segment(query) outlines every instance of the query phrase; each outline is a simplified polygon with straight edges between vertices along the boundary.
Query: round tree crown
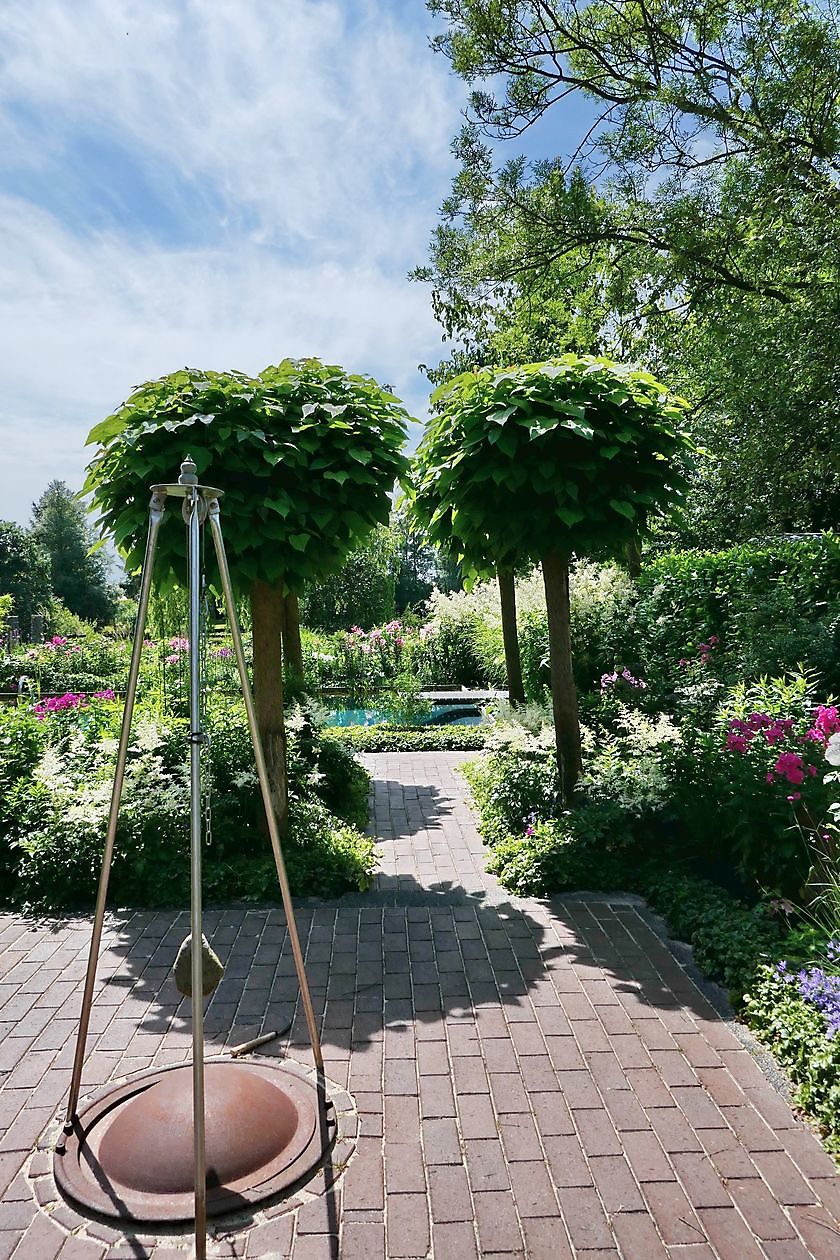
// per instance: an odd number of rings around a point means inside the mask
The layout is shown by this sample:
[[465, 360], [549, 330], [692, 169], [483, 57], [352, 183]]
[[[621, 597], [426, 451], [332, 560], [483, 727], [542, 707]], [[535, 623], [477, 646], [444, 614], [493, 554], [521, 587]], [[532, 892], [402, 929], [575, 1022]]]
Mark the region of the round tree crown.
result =
[[500, 369], [482, 368], [459, 375], [432, 394], [433, 415], [418, 449], [409, 491], [415, 515], [424, 522], [434, 542], [450, 550], [454, 542], [466, 567], [481, 574], [495, 567], [537, 560], [552, 552], [586, 554], [614, 553], [643, 530], [650, 515], [663, 513], [682, 498], [686, 483], [678, 467], [679, 457], [692, 447], [678, 429], [686, 402], [672, 395], [648, 373], [599, 358], [569, 354], [550, 361]]
[[[90, 464], [85, 489], [92, 492], [103, 531], [111, 534], [132, 570], [142, 565], [148, 516], [149, 485], [174, 481], [186, 452], [193, 456], [201, 483], [222, 487], [225, 542], [234, 583], [245, 590], [257, 579], [298, 591], [305, 583], [339, 567], [347, 552], [374, 526], [389, 519], [391, 488], [406, 466], [402, 450], [409, 417], [399, 400], [369, 377], [350, 374], [314, 359], [286, 359], [253, 378], [237, 372], [216, 373], [185, 369], [138, 387], [120, 409], [90, 431], [88, 442], [100, 445]], [[164, 528], [159, 535], [157, 570], [163, 580], [184, 576], [184, 541], [180, 530]]]

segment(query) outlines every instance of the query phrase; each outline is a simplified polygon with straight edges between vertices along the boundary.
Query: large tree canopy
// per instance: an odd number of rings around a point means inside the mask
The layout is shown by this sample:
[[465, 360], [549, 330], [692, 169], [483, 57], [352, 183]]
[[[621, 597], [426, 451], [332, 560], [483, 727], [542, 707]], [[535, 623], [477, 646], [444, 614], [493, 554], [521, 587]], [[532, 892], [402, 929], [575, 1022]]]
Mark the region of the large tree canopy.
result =
[[32, 535], [14, 522], [0, 521], [0, 595], [9, 595], [13, 598], [10, 614], [18, 617], [21, 630], [28, 635], [31, 616], [48, 612], [52, 593], [50, 560], [48, 555]]
[[[702, 496], [707, 524], [731, 531], [830, 525], [840, 507], [840, 474], [831, 456], [840, 341], [840, 44], [833, 6], [813, 0], [660, 0], [655, 1], [430, 0], [429, 7], [448, 22], [436, 43], [474, 88], [469, 122], [455, 146], [462, 164], [433, 240], [430, 264], [416, 273], [432, 283], [436, 314], [464, 349], [442, 373], [513, 352], [538, 357], [568, 348], [645, 360], [695, 400], [697, 427], [718, 459], [707, 464]], [[519, 156], [499, 167], [486, 138], [514, 138], [568, 98], [579, 98], [585, 122], [565, 154], [531, 165]], [[751, 507], [742, 515], [725, 510], [734, 485]]]

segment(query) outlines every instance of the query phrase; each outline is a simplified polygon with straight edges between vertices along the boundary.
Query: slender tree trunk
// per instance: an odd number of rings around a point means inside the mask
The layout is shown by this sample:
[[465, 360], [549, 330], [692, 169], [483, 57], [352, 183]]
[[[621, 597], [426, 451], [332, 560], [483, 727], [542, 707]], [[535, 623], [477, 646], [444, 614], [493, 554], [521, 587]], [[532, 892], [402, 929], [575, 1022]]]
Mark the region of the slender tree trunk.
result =
[[563, 800], [567, 802], [574, 788], [581, 769], [581, 750], [576, 691], [572, 669], [570, 629], [569, 568], [567, 557], [555, 552], [543, 556], [542, 563], [548, 618], [550, 670], [557, 757]]
[[297, 595], [291, 592], [284, 597], [283, 647], [286, 664], [290, 672], [296, 680], [303, 680], [303, 659], [300, 626], [299, 604]]
[[502, 627], [509, 698], [511, 704], [523, 704], [525, 700], [517, 626], [515, 586], [513, 570], [500, 568], [497, 573], [501, 609]]
[[273, 803], [281, 835], [285, 835], [288, 823], [288, 791], [286, 767], [286, 747], [284, 719], [281, 640], [284, 617], [284, 599], [281, 587], [257, 581], [251, 590], [254, 696], [258, 723], [265, 753]]
[[638, 578], [641, 572], [641, 551], [638, 540], [635, 538], [627, 543], [625, 551], [628, 571], [631, 577], [634, 579]]

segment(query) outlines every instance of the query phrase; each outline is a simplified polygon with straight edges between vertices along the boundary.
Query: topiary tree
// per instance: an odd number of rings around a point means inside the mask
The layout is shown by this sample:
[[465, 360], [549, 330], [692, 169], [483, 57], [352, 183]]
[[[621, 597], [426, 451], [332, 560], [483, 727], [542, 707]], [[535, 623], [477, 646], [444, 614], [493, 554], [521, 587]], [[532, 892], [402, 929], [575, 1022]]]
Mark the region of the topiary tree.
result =
[[[147, 531], [149, 484], [173, 481], [186, 452], [195, 460], [201, 482], [224, 488], [223, 527], [233, 583], [250, 599], [253, 636], [253, 681], [258, 718], [270, 773], [275, 808], [282, 831], [287, 819], [281, 644], [285, 597], [340, 566], [345, 556], [375, 525], [388, 521], [391, 491], [406, 462], [401, 453], [408, 417], [399, 400], [371, 379], [313, 359], [285, 360], [252, 378], [242, 374], [183, 370], [140, 386], [122, 407], [92, 430], [87, 441], [100, 447], [90, 464], [85, 490], [91, 492], [104, 530], [112, 534], [130, 569], [141, 567]], [[159, 534], [156, 572], [164, 582], [186, 575], [183, 531], [170, 527]], [[208, 573], [214, 573], [208, 548]]]
[[573, 552], [581, 556], [617, 554], [640, 534], [650, 514], [661, 514], [682, 497], [685, 483], [674, 462], [688, 444], [677, 428], [685, 405], [647, 374], [603, 359], [567, 354], [555, 360], [504, 369], [477, 369], [457, 377], [432, 394], [433, 415], [416, 455], [411, 492], [415, 511], [427, 522], [429, 536], [440, 545], [458, 544], [464, 565], [480, 575], [531, 560], [542, 564], [548, 615], [551, 682], [558, 766], [564, 797], [573, 790], [580, 768], [580, 739], [569, 630], [569, 564]]

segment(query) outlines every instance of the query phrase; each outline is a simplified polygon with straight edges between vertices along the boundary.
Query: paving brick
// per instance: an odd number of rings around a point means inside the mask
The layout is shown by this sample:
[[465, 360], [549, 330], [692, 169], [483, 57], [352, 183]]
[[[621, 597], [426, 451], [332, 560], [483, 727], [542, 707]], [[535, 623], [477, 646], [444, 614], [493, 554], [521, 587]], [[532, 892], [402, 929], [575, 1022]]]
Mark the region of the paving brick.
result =
[[443, 1257], [453, 1257], [453, 1260], [478, 1260], [478, 1254], [475, 1230], [473, 1223], [432, 1223], [432, 1242], [434, 1254]]
[[599, 1248], [609, 1249], [612, 1245], [613, 1237], [602, 1205], [594, 1188], [564, 1187], [557, 1191], [561, 1214], [569, 1233], [573, 1246], [580, 1251]]
[[386, 1213], [387, 1245], [387, 1254], [390, 1260], [403, 1257], [425, 1257], [430, 1247], [430, 1227], [426, 1195], [408, 1194], [389, 1196]]
[[571, 1260], [572, 1252], [562, 1222], [558, 1219], [535, 1218], [531, 1217], [522, 1221], [528, 1260]]
[[438, 1165], [429, 1168], [429, 1186], [432, 1220], [437, 1223], [471, 1222], [474, 1216], [465, 1167], [461, 1166]]
[[474, 1194], [475, 1216], [478, 1233], [480, 1255], [484, 1258], [491, 1253], [507, 1253], [522, 1254], [523, 1242], [512, 1193], [508, 1191], [488, 1191]]
[[657, 1228], [665, 1243], [669, 1245], [695, 1243], [703, 1241], [704, 1235], [699, 1221], [684, 1191], [677, 1182], [645, 1182], [644, 1195]]
[[387, 1193], [426, 1193], [426, 1178], [422, 1149], [418, 1143], [385, 1143], [385, 1181]]
[[623, 1140], [624, 1152], [628, 1159], [635, 1176], [640, 1182], [676, 1180], [676, 1174], [656, 1134], [652, 1132], [631, 1132], [624, 1135]]
[[456, 1122], [452, 1119], [446, 1118], [434, 1119], [422, 1120], [423, 1153], [426, 1164], [460, 1164], [462, 1159], [462, 1151]]
[[626, 1160], [623, 1155], [594, 1157], [589, 1162], [591, 1171], [597, 1189], [608, 1213], [645, 1210], [645, 1203], [638, 1184]]
[[753, 1233], [744, 1222], [735, 1207], [704, 1208], [697, 1211], [705, 1233], [721, 1260], [762, 1260], [763, 1254]]
[[651, 1218], [643, 1213], [633, 1213], [621, 1212], [612, 1217], [612, 1228], [623, 1254], [629, 1257], [644, 1257], [644, 1260], [668, 1260], [669, 1253], [662, 1241]]

